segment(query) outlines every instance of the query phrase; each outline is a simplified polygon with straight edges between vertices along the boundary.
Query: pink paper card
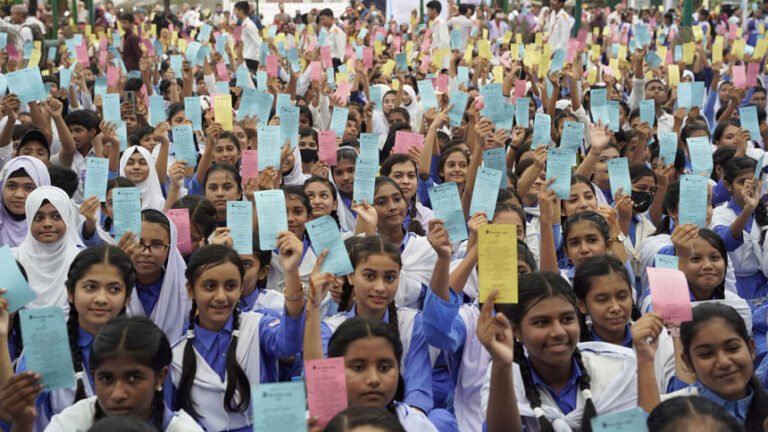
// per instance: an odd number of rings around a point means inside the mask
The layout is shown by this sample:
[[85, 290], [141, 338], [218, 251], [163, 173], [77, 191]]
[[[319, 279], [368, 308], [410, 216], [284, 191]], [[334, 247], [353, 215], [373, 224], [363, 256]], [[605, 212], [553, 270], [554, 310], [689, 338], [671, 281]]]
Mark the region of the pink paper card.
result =
[[339, 98], [346, 101], [349, 96], [351, 90], [352, 84], [346, 81], [342, 81], [338, 83], [336, 91], [334, 93], [334, 98]]
[[307, 51], [310, 52], [314, 51], [317, 45], [317, 39], [313, 38], [311, 38], [307, 46]]
[[505, 51], [500, 58], [500, 61], [505, 68], [511, 68], [510, 59], [510, 51]]
[[243, 150], [241, 158], [241, 173], [242, 181], [244, 182], [248, 179], [253, 178], [257, 178], [259, 174], [258, 167], [258, 159], [257, 150]]
[[325, 47], [321, 47], [321, 58], [323, 65], [324, 69], [325, 68], [333, 67], [332, 57], [331, 56], [330, 46], [323, 46]]
[[192, 249], [191, 240], [189, 210], [185, 208], [181, 208], [179, 209], [168, 209], [166, 213], [168, 217], [175, 225], [177, 232], [177, 248], [181, 254], [190, 253]]
[[336, 136], [335, 131], [318, 131], [318, 155], [320, 160], [331, 166], [337, 165], [337, 153]]
[[448, 91], [448, 75], [444, 74], [440, 74], [437, 76], [436, 85], [436, 90], [445, 93], [449, 92]]
[[738, 24], [732, 23], [729, 25], [728, 34], [728, 39], [736, 39], [737, 35]]
[[668, 50], [666, 55], [665, 62], [666, 65], [674, 64], [673, 50]]
[[83, 45], [80, 45], [76, 47], [77, 62], [81, 64], [86, 67], [90, 67], [90, 61], [88, 56], [87, 47]]
[[480, 110], [484, 109], [484, 96], [481, 95], [476, 98], [475, 99], [475, 104], [474, 102], [475, 108], [476, 108]]
[[588, 33], [587, 30], [582, 28], [583, 29], [580, 29], [577, 36], [577, 40], [579, 43], [581, 48], [585, 47]]
[[624, 32], [622, 35], [622, 45], [628, 45], [628, 42], [629, 38], [628, 33]]
[[423, 147], [423, 135], [421, 134], [411, 133], [403, 131], [396, 131], [395, 144], [393, 151], [393, 153], [402, 153], [407, 154], [409, 149], [414, 146], [421, 148]]
[[676, 35], [676, 31], [673, 29], [671, 29], [668, 36], [669, 40], [674, 40], [674, 39]]
[[567, 48], [566, 63], [572, 63], [576, 57], [579, 49], [580, 44], [579, 40], [575, 39], [570, 39], [567, 44]]
[[362, 48], [363, 59], [364, 67], [367, 69], [372, 69], [373, 67], [373, 49], [367, 46]]
[[758, 78], [760, 63], [749, 63], [747, 67], [746, 77], [746, 81], [747, 85], [751, 87], [753, 86], [757, 86], [757, 78]]
[[516, 80], [515, 85], [514, 94], [516, 99], [521, 97], [525, 97], [526, 85], [526, 81], [524, 80]]
[[217, 63], [216, 67], [218, 76], [219, 77], [219, 81], [224, 81], [228, 82], [230, 79], [229, 73], [227, 69], [227, 67], [225, 63]]
[[142, 42], [145, 47], [147, 51], [146, 52], [147, 56], [152, 57], [156, 56], [155, 55], [155, 50], [153, 45], [150, 40], [145, 38], [146, 39], [142, 39]]
[[118, 83], [119, 79], [119, 71], [118, 67], [108, 66], [107, 71], [107, 82], [108, 86], [116, 87]]
[[739, 88], [746, 88], [747, 82], [745, 73], [745, 69], [743, 65], [732, 65], [733, 79], [734, 87]]
[[276, 56], [272, 55], [268, 55], [267, 58], [267, 70], [268, 76], [273, 77], [277, 77], [278, 75], [278, 61]]
[[422, 59], [422, 61], [420, 65], [420, 70], [424, 72], [428, 72], [430, 63], [431, 56], [429, 55], [425, 55]]
[[356, 59], [356, 52], [354, 48], [349, 44], [346, 45], [345, 54], [346, 58], [351, 59]]
[[312, 61], [310, 65], [310, 79], [311, 81], [322, 82], [322, 67], [320, 62], [318, 61]]
[[653, 307], [653, 311], [660, 313], [663, 317], [665, 322], [686, 322], [692, 320], [692, 310], [687, 280], [683, 272], [676, 269], [649, 267], [647, 269]]
[[174, 31], [174, 25], [170, 23], [169, 22], [168, 30], [169, 28], [169, 32], [173, 33]]
[[421, 49], [419, 49], [423, 52], [429, 52], [430, 50], [430, 42], [429, 40], [425, 38], [422, 43], [421, 45]]
[[324, 359], [306, 361], [304, 366], [308, 408], [310, 415], [319, 419], [318, 425], [323, 427], [337, 414], [345, 409], [348, 404], [346, 397], [331, 397], [327, 395], [346, 395], [346, 379], [344, 357], [334, 357]]
[[16, 61], [20, 60], [20, 55], [15, 45], [13, 44], [9, 44], [6, 46], [6, 50], [8, 55], [9, 60], [16, 60]]
[[655, 18], [651, 18], [650, 24], [650, 28], [652, 29], [656, 27], [656, 18], [654, 17]]
[[394, 36], [392, 43], [395, 49], [395, 51], [396, 53], [400, 53], [402, 42], [402, 37], [398, 36], [396, 36], [395, 38]]
[[433, 29], [429, 28], [425, 31], [424, 39], [430, 39], [433, 33]]
[[621, 37], [621, 33], [617, 32], [613, 32], [612, 41], [614, 43], [619, 43]]
[[614, 73], [612, 68], [608, 66], [604, 65], [600, 65], [602, 66], [603, 75], [608, 76], [614, 76]]

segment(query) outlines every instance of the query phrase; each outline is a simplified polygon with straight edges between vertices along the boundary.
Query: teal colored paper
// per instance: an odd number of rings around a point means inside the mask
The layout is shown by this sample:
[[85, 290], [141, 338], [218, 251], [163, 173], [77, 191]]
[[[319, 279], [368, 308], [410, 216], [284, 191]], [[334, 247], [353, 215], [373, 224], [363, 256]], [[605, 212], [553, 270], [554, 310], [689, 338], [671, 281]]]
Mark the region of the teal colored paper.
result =
[[572, 121], [565, 121], [563, 125], [563, 131], [561, 135], [560, 145], [573, 151], [578, 150], [582, 143], [584, 135], [584, 124]]
[[760, 133], [756, 106], [748, 106], [739, 108], [739, 115], [741, 123], [741, 127], [744, 129], [749, 130], [750, 134], [752, 140], [761, 141], [762, 139]]
[[607, 102], [606, 108], [608, 116], [609, 122], [609, 126], [612, 132], [618, 132], [620, 128], [620, 112], [619, 101], [613, 100]]
[[279, 93], [277, 96], [276, 109], [275, 113], [279, 113], [281, 112], [283, 107], [286, 106], [290, 106], [294, 105], [292, 104], [290, 99], [290, 95], [286, 93]]
[[268, 91], [268, 76], [266, 71], [258, 71], [256, 72], [257, 80], [257, 89], [260, 91], [264, 92]]
[[288, 432], [307, 432], [306, 408], [307, 404], [304, 381], [292, 381], [290, 382], [266, 383], [252, 386], [251, 395], [251, 404], [253, 411], [253, 432], [272, 432], [278, 430]]
[[114, 225], [113, 231], [115, 239], [119, 241], [123, 236], [125, 232], [130, 231], [135, 234], [137, 239], [140, 237], [141, 227], [141, 197], [139, 187], [120, 187], [112, 190]]
[[157, 124], [165, 121], [166, 117], [164, 101], [163, 97], [159, 95], [153, 95], [149, 97], [150, 109], [151, 126], [157, 126]]
[[228, 94], [229, 92], [229, 82], [225, 81], [217, 81], [216, 84], [216, 93], [224, 94]]
[[128, 143], [127, 132], [127, 123], [122, 120], [118, 126], [117, 133], [120, 143], [120, 151], [124, 151], [127, 150]]
[[354, 272], [354, 271], [337, 223], [332, 217], [327, 215], [310, 221], [306, 223], [306, 228], [310, 238], [316, 256], [320, 255], [324, 249], [329, 250], [323, 262], [321, 271], [325, 273], [329, 273], [339, 276], [347, 275]]
[[495, 212], [495, 208], [498, 195], [500, 181], [504, 177], [504, 173], [500, 171], [482, 166], [479, 166], [476, 177], [470, 207], [470, 217], [477, 212], [483, 212], [489, 221], [492, 221]]
[[607, 105], [607, 89], [602, 88], [600, 89], [594, 89], [590, 90], [590, 106], [593, 108]]
[[689, 111], [692, 105], [692, 95], [691, 82], [679, 82], [677, 88], [678, 103], [678, 107], [686, 108], [686, 111]]
[[254, 192], [258, 220], [259, 240], [261, 250], [272, 250], [276, 248], [277, 240], [277, 234], [288, 230], [285, 199], [284, 192], [280, 189]]
[[706, 171], [706, 175], [708, 178], [711, 174], [713, 169], [713, 163], [711, 146], [708, 137], [691, 137], [686, 140], [688, 145], [692, 169], [692, 173], [698, 175]]
[[201, 28], [198, 34], [196, 39], [201, 42], [203, 43], [208, 42], [213, 28], [210, 24], [204, 23], [203, 23]]
[[678, 269], [678, 265], [679, 259], [677, 256], [673, 255], [655, 254], [655, 267], [661, 268]]
[[369, 89], [370, 101], [373, 105], [373, 109], [380, 111], [382, 110], [382, 95], [380, 86], [371, 86]]
[[636, 407], [627, 411], [617, 412], [596, 416], [591, 419], [592, 432], [648, 432], [646, 421], [647, 416], [640, 407]]
[[546, 167], [546, 179], [548, 180], [554, 177], [555, 181], [547, 188], [554, 190], [558, 198], [563, 199], [570, 199], [571, 175], [571, 169], [573, 157], [573, 152], [565, 148], [549, 148], [548, 153]]
[[432, 81], [428, 79], [417, 82], [419, 93], [423, 107], [425, 111], [431, 108], [437, 108], [437, 101]]
[[39, 67], [34, 67], [21, 69], [5, 74], [8, 86], [9, 93], [13, 93], [17, 95], [21, 103], [27, 103], [33, 101], [45, 100], [48, 94], [45, 91]]
[[251, 88], [252, 86], [252, 81], [248, 67], [243, 64], [236, 69], [236, 86], [242, 88], [240, 89]]
[[228, 35], [226, 34], [221, 34], [216, 36], [215, 47], [216, 51], [220, 53], [223, 56], [227, 56], [226, 47]]
[[621, 193], [631, 195], [631, 179], [630, 177], [628, 159], [625, 157], [607, 160], [607, 165], [609, 173], [609, 178], [611, 190], [611, 194], [614, 198], [620, 189], [623, 189]]
[[0, 247], [0, 287], [4, 288], [6, 292], [0, 295], [3, 298], [8, 302], [8, 313], [13, 313], [36, 298], [36, 296], [29, 286], [10, 251], [10, 247], [7, 245]]
[[[72, 69], [67, 68], [64, 68], [60, 69], [60, 87], [65, 89], [69, 89], [71, 85]], [[52, 47], [50, 48], [54, 48], [56, 47]]]
[[513, 127], [513, 123], [515, 112], [515, 105], [511, 103], [506, 103], [506, 101], [503, 105], [503, 110], [504, 114], [502, 118], [495, 122], [495, 131], [498, 131], [504, 129], [508, 131], [512, 131]]
[[258, 128], [258, 169], [260, 172], [271, 166], [279, 170], [281, 163], [281, 149], [283, 142], [281, 139], [279, 126], [269, 126], [259, 125]]
[[485, 167], [506, 173], [500, 180], [499, 189], [507, 188], [507, 178], [506, 174], [507, 170], [505, 149], [501, 147], [489, 149], [483, 151], [483, 163]]
[[399, 71], [406, 71], [408, 70], [407, 61], [407, 54], [405, 53], [399, 53], [395, 55], [396, 65], [396, 72]]
[[704, 94], [704, 81], [695, 81], [691, 83], [691, 105], [697, 107], [702, 107], [703, 100]]
[[361, 133], [359, 138], [360, 146], [360, 158], [365, 159], [375, 159], [378, 165], [379, 153], [379, 134], [375, 133]]
[[469, 94], [464, 92], [458, 91], [452, 91], [450, 97], [450, 103], [454, 105], [447, 114], [450, 120], [451, 127], [457, 127], [461, 125], [462, 120], [467, 103]]
[[[249, 96], [251, 96], [247, 105], [247, 109], [243, 114], [243, 118], [247, 115], [254, 115], [258, 117], [258, 125], [266, 125], [268, 124], [270, 112], [272, 108], [274, 97], [270, 94], [259, 91], [253, 92], [255, 93], [248, 92]], [[243, 110], [243, 101], [239, 107], [238, 114], [238, 120], [241, 120], [240, 115], [240, 111]]]
[[560, 48], [560, 49], [555, 50], [549, 69], [551, 71], [561, 71], [565, 61], [567, 53], [565, 49]]
[[460, 28], [455, 30], [451, 30], [450, 33], [450, 40], [451, 50], [457, 50], [461, 51], [463, 47], [462, 48], [461, 41], [461, 32]]
[[36, 309], [22, 309], [19, 313], [27, 370], [41, 375], [41, 383], [45, 385], [44, 391], [75, 388], [75, 378], [66, 323], [61, 307], [54, 306]]
[[457, 79], [459, 84], [463, 84], [466, 85], [469, 79], [469, 68], [466, 66], [458, 66], [457, 71]]
[[343, 137], [346, 126], [349, 111], [348, 108], [338, 107], [334, 107], [329, 129], [335, 132], [337, 137]]
[[[249, 201], [227, 201], [226, 223], [228, 228], [230, 228], [230, 234], [233, 240], [233, 248], [239, 255], [249, 255], [253, 254], [253, 244], [252, 240], [253, 224], [253, 212], [252, 214], [253, 204]], [[283, 214], [285, 214], [285, 208], [283, 208]]]
[[182, 73], [181, 69], [182, 67], [183, 59], [181, 55], [171, 55], [170, 58], [170, 66], [173, 71], [176, 78], [180, 78], [182, 77]]
[[451, 243], [465, 240], [468, 238], [466, 226], [457, 185], [452, 182], [446, 182], [429, 188], [428, 192], [433, 208], [434, 214], [436, 219], [442, 219], [446, 222], [444, 225], [450, 236]]
[[373, 204], [374, 196], [374, 190], [376, 174], [378, 170], [378, 157], [375, 159], [365, 159], [359, 156], [355, 168], [353, 191], [353, 200], [361, 204], [364, 198], [369, 204]]
[[528, 128], [530, 123], [529, 114], [530, 98], [526, 97], [520, 97], [516, 99], [515, 110], [515, 124], [523, 127]]
[[97, 196], [100, 202], [106, 202], [108, 175], [109, 167], [108, 169], [109, 160], [105, 158], [88, 157], [86, 160], [86, 169], [84, 187], [84, 196], [86, 199], [92, 196]]
[[193, 41], [188, 43], [185, 54], [185, 59], [193, 65], [197, 64], [197, 55], [201, 48], [201, 43]]
[[677, 140], [678, 142], [677, 134], [674, 132], [660, 131], [659, 134], [660, 143], [659, 158], [664, 158], [664, 166], [672, 165], [674, 163], [677, 151]]
[[656, 118], [655, 111], [655, 101], [652, 99], [640, 101], [639, 106], [640, 112], [641, 122], [647, 122], [650, 127], [654, 127]]
[[197, 96], [190, 97], [184, 97], [185, 109], [185, 117], [192, 121], [192, 129], [195, 131], [202, 131], [202, 111], [200, 103], [200, 98]]
[[682, 175], [680, 182], [679, 213], [679, 224], [693, 223], [697, 225], [701, 228], [706, 228], [706, 218], [708, 202], [708, 178], [700, 175]]
[[107, 122], [119, 123], [122, 120], [121, 116], [121, 112], [120, 95], [117, 93], [107, 93], [102, 98], [103, 120]]
[[536, 113], [534, 120], [534, 127], [532, 143], [532, 148], [535, 149], [543, 145], [548, 145], [550, 141], [551, 127], [551, 119], [549, 115], [541, 113]]
[[280, 122], [281, 142], [284, 143], [290, 139], [290, 146], [295, 149], [298, 145], [299, 110], [299, 106], [284, 106], [280, 112]]
[[195, 148], [192, 126], [185, 124], [184, 125], [174, 126], [172, 128], [172, 134], [175, 151], [175, 158], [178, 160], [186, 160], [186, 167], [192, 167], [197, 165], [197, 152]]

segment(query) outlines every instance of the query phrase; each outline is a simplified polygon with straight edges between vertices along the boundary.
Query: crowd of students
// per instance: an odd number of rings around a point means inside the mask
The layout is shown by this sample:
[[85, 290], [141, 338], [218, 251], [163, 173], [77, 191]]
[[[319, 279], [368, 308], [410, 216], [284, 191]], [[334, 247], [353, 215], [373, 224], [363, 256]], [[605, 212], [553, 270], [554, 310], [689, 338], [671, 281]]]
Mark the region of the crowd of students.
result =
[[[22, 35], [0, 51], [0, 185], [0, 246], [9, 248], [35, 297], [24, 309], [60, 307], [64, 313], [76, 387], [46, 391], [38, 371], [30, 370], [18, 313], [10, 314], [6, 288], [0, 285], [0, 429], [18, 431], [253, 431], [255, 390], [261, 384], [303, 380], [305, 361], [343, 357], [346, 393], [324, 395], [347, 400], [348, 407], [324, 425], [309, 408], [306, 425], [309, 431], [589, 431], [596, 416], [633, 410], [650, 430], [768, 431], [768, 252], [766, 87], [766, 2], [750, 4], [748, 10], [697, 10], [692, 25], [676, 10], [588, 7], [577, 21], [565, 1], [551, 0], [544, 8], [528, 3], [509, 15], [481, 6], [445, 4], [432, 0], [408, 22], [385, 21], [382, 12], [352, 4], [339, 18], [329, 9], [266, 20], [241, 0], [230, 13], [183, 22], [166, 12], [122, 14], [114, 24], [72, 26], [51, 50]], [[497, 303], [498, 288], [481, 296], [481, 231], [490, 225], [515, 225], [517, 303]], [[691, 321], [670, 321], [654, 274], [661, 267], [678, 269], [693, 308]], [[125, 203], [131, 193], [138, 195], [134, 210]]]

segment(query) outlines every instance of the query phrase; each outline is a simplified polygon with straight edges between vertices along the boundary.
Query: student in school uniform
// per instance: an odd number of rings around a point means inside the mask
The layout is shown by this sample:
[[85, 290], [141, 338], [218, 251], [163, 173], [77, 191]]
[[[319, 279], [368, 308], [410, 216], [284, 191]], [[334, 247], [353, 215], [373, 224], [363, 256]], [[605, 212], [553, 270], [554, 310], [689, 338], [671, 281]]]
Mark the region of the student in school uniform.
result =
[[[204, 191], [204, 197], [210, 201], [215, 207], [217, 214], [217, 223], [218, 227], [225, 227], [226, 223], [227, 201], [236, 201], [241, 200], [243, 193], [242, 179], [238, 171], [234, 166], [226, 164], [215, 164], [208, 169], [203, 183]], [[267, 169], [271, 171], [264, 170], [264, 175], [272, 174], [276, 176], [276, 171], [272, 168]]]
[[330, 179], [337, 189], [337, 214], [342, 231], [354, 231], [357, 215], [356, 211], [353, 207], [354, 179], [354, 174], [358, 156], [357, 152], [354, 148], [343, 146], [337, 150], [337, 165], [332, 166]]
[[402, 154], [391, 154], [382, 164], [380, 170], [380, 175], [390, 177], [398, 183], [407, 201], [408, 199], [406, 217], [403, 223], [406, 230], [416, 232], [416, 224], [420, 224], [422, 228], [420, 235], [424, 235], [427, 231], [429, 223], [434, 217], [433, 211], [419, 202], [417, 193], [418, 185], [418, 170], [417, 165], [408, 155]]
[[13, 247], [20, 245], [26, 238], [28, 231], [28, 222], [25, 212], [25, 204], [29, 194], [39, 186], [50, 186], [50, 178], [47, 167], [38, 159], [30, 156], [18, 156], [6, 163], [2, 171], [2, 206], [0, 206], [0, 245], [6, 245]]
[[186, 272], [188, 294], [193, 300], [186, 335], [173, 346], [173, 360], [171, 368], [175, 406], [188, 412], [207, 430], [251, 431], [252, 427], [251, 386], [261, 382], [277, 382], [277, 358], [294, 356], [301, 351], [304, 320], [304, 295], [298, 273], [302, 241], [289, 231], [278, 234], [278, 247], [286, 278], [285, 305], [282, 318], [254, 312], [241, 313], [239, 307], [245, 270], [242, 261], [235, 251], [225, 246], [209, 245], [202, 248], [192, 257]]
[[245, 273], [243, 283], [243, 293], [241, 297], [239, 307], [242, 312], [250, 312], [252, 311], [264, 313], [282, 314], [285, 302], [282, 294], [274, 290], [265, 288], [268, 276], [271, 266], [272, 251], [260, 251], [259, 232], [253, 232], [252, 242], [253, 254], [248, 255], [242, 254], [239, 255], [245, 269]]
[[[129, 318], [122, 316], [110, 320], [92, 341], [90, 368], [94, 376], [93, 387], [95, 395], [78, 401], [54, 416], [44, 431], [59, 432], [75, 430], [88, 430], [98, 419], [109, 416], [123, 416], [136, 417], [150, 422], [157, 431], [172, 432], [203, 432], [202, 428], [184, 411], [172, 411], [163, 401], [163, 386], [168, 373], [172, 355], [170, 344], [163, 332], [148, 319], [141, 317]], [[1, 389], [3, 410], [14, 419], [14, 430], [21, 432], [31, 432], [35, 429], [33, 400], [27, 396], [39, 394], [43, 386], [39, 384], [40, 376], [31, 371], [13, 376]]]
[[627, 410], [637, 406], [637, 393], [634, 380], [637, 369], [634, 353], [629, 348], [598, 342], [578, 342], [580, 338], [579, 314], [576, 297], [567, 282], [555, 273], [543, 272], [523, 275], [519, 279], [518, 304], [496, 305], [500, 313], [492, 316], [497, 290], [493, 291], [483, 306], [478, 320], [476, 332], [478, 338], [490, 353], [492, 360], [483, 386], [482, 409], [488, 431], [537, 431], [544, 430], [567, 431], [587, 427], [594, 416]]
[[[165, 203], [164, 194], [156, 171], [155, 166], [152, 162], [151, 155], [146, 149], [140, 146], [132, 146], [126, 150], [120, 158], [119, 175], [127, 178], [139, 187], [141, 193], [142, 209], [150, 209], [163, 210]], [[166, 174], [163, 170], [163, 178]]]
[[[36, 416], [35, 429], [41, 431], [45, 429], [52, 417], [78, 401], [94, 395], [94, 382], [90, 366], [91, 350], [94, 338], [109, 320], [123, 313], [134, 286], [135, 272], [130, 257], [116, 246], [96, 246], [80, 251], [69, 268], [66, 284], [69, 307], [69, 315], [67, 327], [77, 386], [71, 389], [60, 389], [49, 392], [43, 392], [35, 401]], [[26, 358], [23, 352], [19, 359], [16, 369], [17, 374], [27, 371]], [[10, 430], [10, 425], [3, 425], [4, 430]]]
[[160, 211], [150, 209], [142, 211], [141, 233], [137, 240], [135, 233], [131, 233], [121, 242], [132, 257], [136, 271], [136, 287], [127, 308], [127, 315], [132, 316], [147, 316], [165, 332], [169, 339], [176, 339], [181, 336], [184, 328], [184, 320], [191, 307], [190, 300], [186, 294], [184, 276], [186, 265], [177, 247], [177, 227]]

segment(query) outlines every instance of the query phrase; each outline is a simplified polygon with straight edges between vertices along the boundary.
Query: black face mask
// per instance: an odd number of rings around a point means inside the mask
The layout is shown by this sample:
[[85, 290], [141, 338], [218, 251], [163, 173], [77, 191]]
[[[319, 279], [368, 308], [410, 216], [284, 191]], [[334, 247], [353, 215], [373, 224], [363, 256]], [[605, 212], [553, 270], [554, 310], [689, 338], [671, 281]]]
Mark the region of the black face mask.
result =
[[636, 212], [643, 213], [648, 210], [654, 198], [654, 194], [648, 192], [634, 191], [634, 189], [631, 193], [631, 197], [634, 203], [633, 208]]
[[305, 149], [300, 149], [300, 153], [301, 157], [303, 163], [316, 162], [318, 159], [318, 150], [307, 148], [303, 148]]

